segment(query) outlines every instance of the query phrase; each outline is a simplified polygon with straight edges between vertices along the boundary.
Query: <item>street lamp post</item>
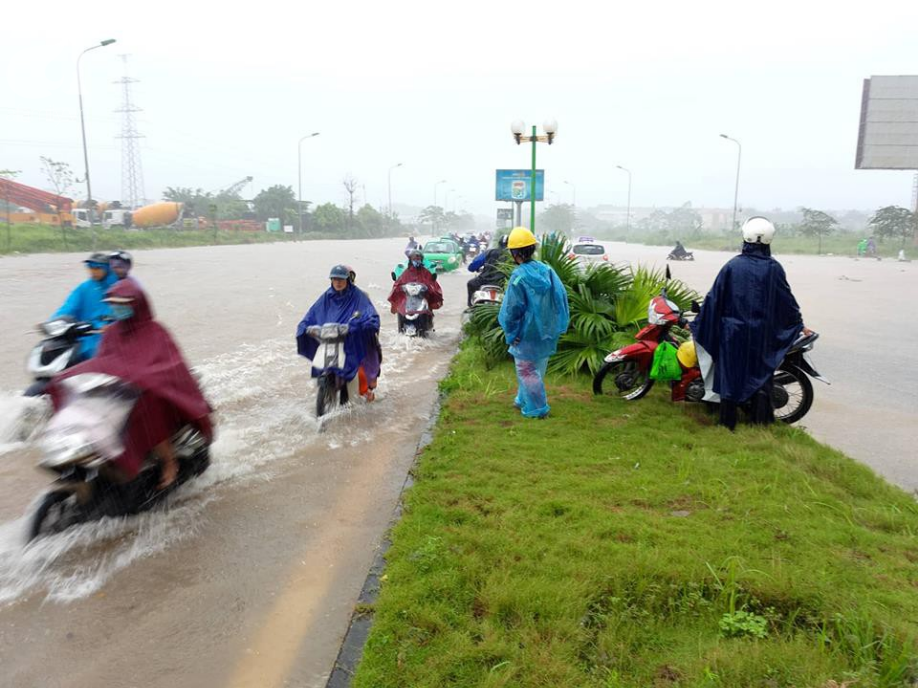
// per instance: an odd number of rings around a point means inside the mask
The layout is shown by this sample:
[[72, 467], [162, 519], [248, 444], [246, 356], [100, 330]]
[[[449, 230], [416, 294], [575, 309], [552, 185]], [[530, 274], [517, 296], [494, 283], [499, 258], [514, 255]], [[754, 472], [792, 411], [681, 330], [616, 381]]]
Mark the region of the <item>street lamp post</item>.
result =
[[96, 239], [95, 226], [93, 220], [93, 213], [91, 187], [87, 145], [81, 86], [80, 63], [82, 56], [86, 53], [92, 50], [110, 45], [117, 41], [114, 39], [105, 39], [99, 43], [86, 49], [79, 54], [77, 62], [78, 93], [84, 158], [85, 179], [87, 187], [87, 202], [88, 214], [92, 236], [93, 249], [95, 249], [96, 243]]
[[[434, 204], [433, 206], [436, 210], [437, 206], [437, 194], [439, 185], [442, 184], [447, 183], [447, 180], [444, 179], [439, 181], [435, 184], [434, 191]], [[431, 237], [436, 233], [437, 227], [436, 223], [432, 223], [432, 232]]]
[[558, 124], [554, 118], [548, 118], [543, 124], [544, 136], [537, 135], [537, 126], [533, 124], [530, 136], [523, 136], [526, 126], [522, 120], [515, 120], [511, 125], [511, 132], [518, 145], [525, 141], [532, 143], [531, 154], [531, 172], [529, 192], [530, 196], [531, 212], [530, 231], [535, 232], [536, 206], [536, 144], [540, 142], [545, 142], [551, 145], [557, 132]]
[[392, 202], [391, 183], [391, 179], [392, 171], [404, 165], [401, 162], [389, 168], [388, 173], [388, 210], [389, 222], [391, 226], [392, 212]]
[[302, 202], [302, 166], [301, 143], [307, 139], [318, 136], [320, 132], [315, 132], [308, 135], [301, 137], [298, 142], [298, 214], [299, 232], [302, 237], [303, 231], [303, 217], [302, 213], [303, 209]]
[[630, 231], [630, 222], [631, 200], [631, 196], [632, 174], [630, 170], [619, 165], [617, 165], [617, 169], [624, 171], [628, 174], [628, 189], [627, 200], [626, 223], [626, 232]]
[[738, 193], [742, 147], [739, 141], [725, 134], [720, 134], [720, 137], [732, 141], [738, 145], [737, 169], [735, 183], [735, 188], [733, 212], [733, 218], [731, 231], [736, 231], [736, 219], [738, 200]]

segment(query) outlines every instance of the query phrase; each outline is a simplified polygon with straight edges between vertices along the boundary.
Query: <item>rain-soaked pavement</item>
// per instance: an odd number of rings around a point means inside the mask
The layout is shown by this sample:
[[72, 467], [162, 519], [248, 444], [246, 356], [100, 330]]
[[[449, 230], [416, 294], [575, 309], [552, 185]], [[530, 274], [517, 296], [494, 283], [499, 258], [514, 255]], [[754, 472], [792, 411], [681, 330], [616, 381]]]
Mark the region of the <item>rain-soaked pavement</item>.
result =
[[[403, 240], [377, 240], [138, 251], [136, 274], [150, 294], [159, 318], [171, 329], [190, 363], [202, 373], [208, 397], [216, 408], [219, 434], [210, 471], [178, 492], [170, 511], [79, 527], [23, 549], [23, 516], [48, 479], [34, 469], [36, 455], [29, 441], [16, 442], [28, 404], [17, 395], [26, 382], [23, 360], [36, 338], [30, 327], [52, 312], [81, 277], [80, 255], [41, 255], [0, 259], [0, 391], [0, 663], [3, 686], [318, 686], [324, 683], [374, 551], [383, 534], [436, 397], [436, 387], [458, 342], [466, 275], [441, 276], [447, 301], [429, 341], [399, 338], [385, 304], [391, 267], [399, 259]], [[812, 359], [834, 385], [816, 384], [816, 405], [804, 423], [816, 436], [844, 450], [908, 489], [918, 488], [911, 441], [918, 418], [918, 373], [903, 343], [917, 340], [918, 326], [908, 310], [907, 296], [918, 293], [918, 270], [913, 264], [791, 256], [781, 257], [809, 325], [823, 334]], [[385, 362], [378, 403], [341, 411], [320, 434], [313, 417], [314, 390], [305, 362], [294, 354], [293, 331], [302, 314], [325, 286], [328, 267], [339, 262], [351, 263], [381, 314]], [[673, 264], [674, 273], [704, 292], [728, 254], [698, 251], [696, 262]], [[662, 264], [665, 249], [611, 243], [613, 258]]]

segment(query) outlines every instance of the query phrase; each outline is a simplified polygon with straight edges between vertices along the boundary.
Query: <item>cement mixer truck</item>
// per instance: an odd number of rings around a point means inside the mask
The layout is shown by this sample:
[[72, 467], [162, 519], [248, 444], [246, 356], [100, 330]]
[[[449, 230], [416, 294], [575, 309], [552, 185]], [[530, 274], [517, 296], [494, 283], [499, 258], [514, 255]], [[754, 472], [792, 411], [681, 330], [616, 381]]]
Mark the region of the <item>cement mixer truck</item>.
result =
[[172, 225], [178, 222], [182, 219], [184, 208], [184, 204], [180, 202], [171, 202], [163, 201], [135, 209], [131, 215], [131, 221], [133, 226], [139, 228], [147, 228], [151, 227]]

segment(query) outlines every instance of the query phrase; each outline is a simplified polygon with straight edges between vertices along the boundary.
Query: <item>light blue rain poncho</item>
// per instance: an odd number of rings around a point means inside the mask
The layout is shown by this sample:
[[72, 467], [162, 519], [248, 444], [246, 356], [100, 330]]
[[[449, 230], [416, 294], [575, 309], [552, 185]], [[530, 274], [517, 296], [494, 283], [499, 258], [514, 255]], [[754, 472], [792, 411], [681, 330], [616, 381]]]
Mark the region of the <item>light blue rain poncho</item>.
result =
[[[107, 317], [111, 315], [111, 308], [103, 300], [108, 289], [118, 281], [117, 277], [108, 266], [104, 266], [105, 276], [100, 282], [90, 278], [83, 282], [72, 291], [63, 305], [51, 317], [68, 316], [79, 322], [81, 321], [93, 323], [95, 330], [101, 330], [107, 323]], [[93, 334], [80, 338], [80, 360], [87, 359], [95, 356], [101, 340], [102, 334]]]
[[567, 330], [569, 322], [569, 308], [565, 288], [552, 268], [537, 261], [529, 261], [518, 266], [510, 276], [499, 315], [499, 323], [504, 331], [509, 353], [515, 358], [519, 388], [515, 403], [525, 417], [544, 417], [549, 411], [544, 384], [544, 377], [549, 357], [555, 353], [560, 336]]

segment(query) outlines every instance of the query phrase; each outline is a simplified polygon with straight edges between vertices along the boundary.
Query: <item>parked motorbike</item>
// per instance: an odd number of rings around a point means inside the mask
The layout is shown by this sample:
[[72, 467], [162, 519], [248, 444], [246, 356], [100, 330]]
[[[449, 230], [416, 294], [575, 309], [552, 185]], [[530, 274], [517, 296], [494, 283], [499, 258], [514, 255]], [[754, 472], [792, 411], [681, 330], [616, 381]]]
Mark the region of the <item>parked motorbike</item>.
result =
[[678, 254], [674, 252], [670, 252], [667, 257], [667, 261], [694, 261], [694, 257], [692, 252], [685, 251], [684, 253]]
[[78, 322], [69, 316], [60, 316], [39, 325], [37, 329], [45, 336], [32, 350], [27, 361], [27, 370], [34, 380], [24, 392], [25, 396], [33, 397], [43, 395], [52, 377], [79, 362], [80, 339], [88, 335], [96, 334], [92, 324], [87, 322]]
[[[605, 357], [604, 364], [593, 378], [593, 394], [610, 394], [629, 401], [635, 401], [645, 396], [653, 386], [654, 380], [649, 377], [656, 348], [664, 341], [679, 346], [671, 331], [674, 326], [685, 327], [687, 320], [677, 305], [668, 299], [665, 290], [651, 300], [648, 309], [648, 324], [636, 334], [636, 343], [614, 351]], [[807, 414], [813, 402], [814, 392], [810, 377], [829, 383], [814, 368], [807, 355], [812, 350], [819, 335], [815, 333], [801, 335], [788, 352], [773, 376], [772, 396], [776, 419], [789, 424], [797, 422]], [[672, 383], [671, 399], [675, 402], [681, 401], [702, 402], [706, 393], [699, 365], [685, 366], [680, 359], [681, 379]]]
[[[328, 323], [321, 326], [312, 326], [307, 328], [307, 334], [317, 340], [319, 345], [311, 366], [321, 371], [316, 379], [318, 387], [316, 402], [316, 417], [320, 418], [338, 406], [347, 404], [353, 390], [348, 390], [349, 382], [335, 372], [344, 368], [346, 361], [344, 346], [349, 330], [348, 324]], [[358, 382], [356, 376], [352, 382]]]
[[503, 288], [497, 285], [485, 284], [473, 293], [471, 301], [473, 309], [477, 305], [486, 303], [499, 304], [503, 301]]
[[[160, 462], [151, 454], [136, 477], [126, 482], [113, 463], [124, 451], [124, 432], [140, 392], [120, 378], [100, 373], [84, 373], [61, 381], [63, 400], [62, 405], [49, 422], [40, 441], [42, 457], [38, 465], [57, 477], [31, 516], [28, 535], [30, 541], [40, 536], [60, 532], [74, 525], [107, 517], [120, 517], [139, 513], [157, 506], [171, 489], [158, 489], [162, 478]], [[180, 485], [203, 473], [209, 465], [209, 441], [193, 426], [184, 426], [171, 439], [179, 470], [174, 486]]]
[[429, 306], [426, 296], [428, 288], [424, 284], [412, 282], [401, 286], [405, 296], [400, 305], [397, 313], [398, 321], [398, 332], [410, 336], [427, 337], [433, 328], [433, 313]]

